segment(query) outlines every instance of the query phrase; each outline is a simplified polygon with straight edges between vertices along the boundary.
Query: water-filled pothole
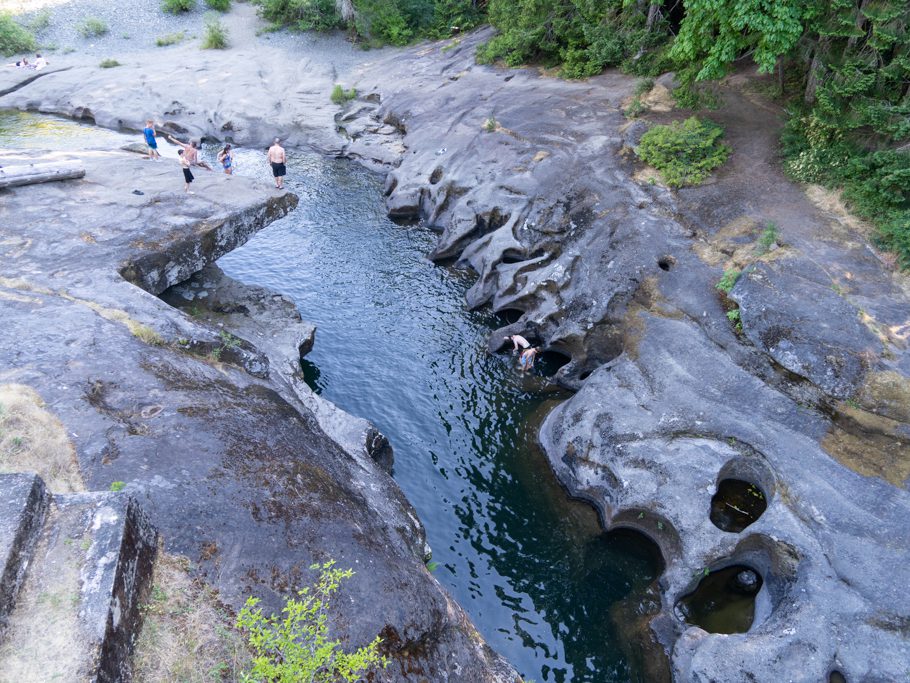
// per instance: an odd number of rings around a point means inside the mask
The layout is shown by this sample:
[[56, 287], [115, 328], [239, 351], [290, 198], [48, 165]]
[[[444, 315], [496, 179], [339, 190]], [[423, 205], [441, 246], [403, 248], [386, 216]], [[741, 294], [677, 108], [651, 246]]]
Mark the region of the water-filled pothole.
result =
[[495, 312], [496, 316], [502, 320], [507, 324], [514, 324], [524, 315], [524, 311], [514, 308], [504, 308]]
[[828, 683], [848, 683], [846, 678], [840, 671], [834, 670], [829, 674]]
[[759, 487], [752, 483], [739, 479], [728, 478], [720, 481], [711, 502], [710, 518], [713, 524], [722, 530], [730, 532], [740, 532], [753, 523], [763, 514], [767, 507], [766, 497]]
[[526, 257], [520, 252], [516, 250], [509, 249], [504, 251], [501, 258], [501, 262], [504, 264], [513, 264], [522, 262], [526, 260]]
[[554, 376], [560, 369], [571, 361], [571, 357], [559, 351], [551, 349], [540, 353], [536, 364], [538, 369], [539, 374], [549, 377]]
[[761, 575], [753, 569], [744, 565], [734, 565], [707, 574], [700, 582], [695, 590], [681, 599], [677, 605], [677, 609], [680, 615], [686, 622], [700, 627], [708, 632], [726, 634], [747, 632], [753, 623], [755, 612], [755, 599], [763, 583]]

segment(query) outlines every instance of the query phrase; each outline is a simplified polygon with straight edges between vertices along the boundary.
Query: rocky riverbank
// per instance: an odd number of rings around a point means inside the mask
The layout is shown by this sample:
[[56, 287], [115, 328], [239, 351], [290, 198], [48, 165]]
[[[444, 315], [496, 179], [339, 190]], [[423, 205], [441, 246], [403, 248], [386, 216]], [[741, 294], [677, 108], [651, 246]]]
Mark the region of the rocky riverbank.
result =
[[[852, 680], [901, 680], [910, 668], [906, 597], [910, 458], [910, 356], [907, 352], [910, 298], [906, 277], [886, 269], [864, 232], [828, 198], [788, 183], [776, 168], [773, 145], [781, 113], [731, 80], [724, 87], [725, 106], [713, 116], [726, 126], [734, 151], [730, 163], [704, 186], [672, 193], [642, 179], [629, 153], [646, 124], [626, 122], [619, 108], [636, 84], [629, 77], [611, 73], [583, 82], [562, 82], [529, 70], [507, 71], [474, 65], [473, 52], [484, 32], [467, 37], [384, 56], [349, 79], [362, 95], [339, 114], [328, 101], [331, 68], [283, 69], [254, 51], [193, 57], [177, 48], [155, 60], [161, 74], [151, 74], [144, 58], [104, 72], [85, 62], [19, 87], [3, 74], [1, 105], [92, 118], [103, 125], [136, 127], [148, 113], [163, 112], [165, 129], [259, 145], [277, 132], [294, 143], [342, 153], [388, 171], [388, 209], [395, 216], [421, 216], [443, 231], [433, 258], [454, 259], [479, 273], [467, 303], [521, 314], [517, 322], [492, 335], [491, 351], [504, 333], [519, 332], [570, 358], [557, 379], [578, 393], [549, 416], [540, 435], [554, 469], [569, 492], [597, 506], [607, 527], [637, 528], [659, 542], [668, 567], [660, 583], [662, 607], [645, 637], [668, 652], [677, 681], [824, 680], [835, 670]], [[677, 603], [713, 572], [729, 566], [746, 566], [762, 581], [747, 633], [717, 634], [687, 623]], [[720, 529], [708, 516], [725, 480], [751, 485], [767, 505], [743, 531]], [[227, 99], [210, 76], [229, 64], [242, 88]], [[726, 299], [714, 288], [725, 268], [745, 271]], [[248, 375], [231, 370], [245, 400], [263, 401]], [[350, 618], [356, 638], [375, 628], [371, 615]], [[764, 251], [759, 240], [773, 221], [778, 233]], [[123, 403], [144, 390], [129, 386], [113, 394]], [[399, 538], [391, 544], [419, 556], [412, 539]], [[320, 531], [319, 544], [330, 543], [342, 530]], [[197, 404], [181, 381], [169, 385]], [[190, 535], [176, 536], [177, 549], [190, 545]], [[374, 593], [359, 585], [354, 603]], [[738, 309], [741, 331], [726, 315]], [[451, 680], [479, 680], [463, 672]], [[654, 121], [682, 114], [653, 114]], [[205, 372], [207, 387], [220, 386]], [[416, 581], [413, 562], [406, 583]]]
[[[571, 359], [557, 378], [578, 393], [548, 416], [540, 436], [554, 469], [570, 493], [596, 505], [608, 528], [634, 527], [658, 541], [668, 566], [660, 582], [663, 610], [651, 621], [650, 638], [669, 652], [675, 681], [820, 681], [836, 670], [851, 680], [898, 680], [910, 669], [910, 644], [905, 617], [910, 605], [894, 577], [907, 578], [910, 434], [906, 405], [910, 405], [910, 301], [907, 276], [892, 272], [869, 243], [869, 234], [817, 188], [806, 191], [781, 176], [774, 152], [782, 112], [744, 90], [742, 76], [723, 84], [724, 107], [711, 116], [725, 125], [734, 150], [730, 163], [703, 186], [671, 193], [640, 172], [630, 152], [648, 123], [625, 121], [620, 108], [635, 81], [614, 73], [577, 83], [555, 81], [530, 70], [504, 71], [473, 65], [473, 47], [486, 36], [482, 33], [386, 60], [361, 72], [360, 91], [381, 95], [381, 103], [357, 102], [340, 118], [350, 155], [390, 167], [387, 186], [390, 214], [422, 217], [444, 230], [433, 257], [456, 260], [479, 273], [467, 303], [520, 314], [519, 321], [491, 335], [491, 351], [500, 347], [502, 334], [518, 332]], [[688, 625], [679, 601], [715, 571], [740, 565], [763, 583], [746, 633]], [[739, 482], [768, 508], [747, 516], [748, 528], [731, 528], [709, 517], [713, 505], [742, 510], [740, 501], [722, 498], [723, 482]], [[727, 298], [714, 287], [726, 268], [744, 271]], [[680, 113], [651, 115], [656, 122], [681, 117]], [[706, 597], [723, 611], [723, 595]]]
[[[0, 285], [5, 325], [0, 339], [1, 381], [28, 385], [39, 392], [70, 434], [87, 488], [101, 491], [123, 481], [162, 533], [168, 550], [189, 557], [226, 602], [238, 608], [249, 594], [260, 595], [273, 610], [293, 587], [309, 581], [309, 565], [333, 558], [358, 572], [344, 587], [349, 599], [338, 605], [336, 628], [351, 643], [366, 643], [380, 633], [392, 661], [382, 680], [443, 679], [460, 671], [454, 680], [515, 680], [514, 672], [483, 644], [466, 617], [425, 569], [426, 546], [422, 526], [389, 474], [389, 445], [370, 425], [345, 414], [312, 395], [299, 378], [299, 358], [312, 344], [313, 327], [302, 323], [293, 305], [277, 294], [231, 282], [206, 266], [297, 205], [297, 197], [255, 182], [199, 171], [194, 196], [182, 193], [178, 166], [172, 160], [156, 165], [129, 151], [74, 152], [40, 155], [43, 160], [76, 159], [86, 167], [86, 178], [4, 190], [1, 211], [3, 262]], [[211, 315], [188, 316], [154, 296], [203, 270]], [[25, 163], [32, 155], [4, 151], [0, 159], [3, 166]]]

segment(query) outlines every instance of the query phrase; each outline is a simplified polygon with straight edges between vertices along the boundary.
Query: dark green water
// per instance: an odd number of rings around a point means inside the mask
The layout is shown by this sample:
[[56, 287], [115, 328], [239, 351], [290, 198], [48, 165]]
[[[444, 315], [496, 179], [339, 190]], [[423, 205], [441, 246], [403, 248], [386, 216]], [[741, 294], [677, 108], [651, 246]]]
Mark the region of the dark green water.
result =
[[[301, 197], [298, 209], [219, 262], [231, 277], [272, 288], [294, 298], [304, 318], [318, 325], [315, 347], [305, 362], [311, 385], [345, 410], [373, 421], [395, 448], [395, 477], [420, 514], [438, 565], [435, 574], [469, 613], [485, 638], [528, 678], [538, 681], [607, 683], [642, 679], [629, 665], [614, 613], [635, 614], [658, 569], [653, 547], [632, 534], [604, 535], [592, 509], [567, 499], [535, 444], [535, 427], [550, 408], [564, 398], [543, 374], [521, 377], [514, 356], [485, 354], [486, 336], [501, 323], [491, 312], [466, 312], [462, 299], [473, 278], [470, 273], [435, 266], [425, 258], [436, 236], [421, 226], [399, 226], [388, 220], [383, 209], [380, 178], [352, 163], [309, 156], [292, 156], [286, 185]], [[263, 152], [239, 151], [237, 173], [269, 180]], [[10, 141], [9, 124], [0, 114], [0, 146]]]

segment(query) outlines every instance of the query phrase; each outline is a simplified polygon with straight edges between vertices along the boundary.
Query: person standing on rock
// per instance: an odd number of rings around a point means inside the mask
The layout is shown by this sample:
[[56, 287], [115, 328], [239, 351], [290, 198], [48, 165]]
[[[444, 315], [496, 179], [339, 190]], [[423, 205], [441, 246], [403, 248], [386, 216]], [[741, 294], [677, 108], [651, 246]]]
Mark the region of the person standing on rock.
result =
[[284, 148], [280, 144], [280, 139], [276, 137], [272, 145], [268, 151], [268, 157], [275, 181], [275, 187], [278, 189], [283, 189], [283, 178], [286, 174], [286, 156]]
[[184, 143], [169, 135], [166, 137], [170, 142], [181, 147], [186, 158], [191, 166], [198, 166], [210, 171], [213, 169], [210, 166], [199, 158], [199, 147], [197, 141], [192, 141], [188, 143]]
[[224, 173], [232, 176], [234, 163], [232, 147], [230, 143], [227, 143], [218, 155], [218, 160], [221, 164], [224, 170]]
[[520, 364], [522, 373], [529, 371], [533, 367], [536, 356], [539, 351], [539, 347], [531, 347], [525, 349], [520, 356]]
[[530, 343], [526, 338], [522, 336], [517, 334], [512, 334], [503, 338], [507, 341], [511, 341], [513, 344], [513, 353], [517, 352], [519, 348], [526, 349], [530, 347]]
[[185, 192], [191, 194], [196, 194], [189, 191], [189, 188], [194, 179], [194, 177], [190, 169], [191, 164], [188, 159], [184, 149], [178, 150], [178, 154], [185, 181]]
[[153, 121], [150, 119], [146, 121], [146, 126], [143, 130], [143, 132], [148, 149], [148, 158], [151, 160], [160, 161], [161, 157], [157, 147], [156, 134]]

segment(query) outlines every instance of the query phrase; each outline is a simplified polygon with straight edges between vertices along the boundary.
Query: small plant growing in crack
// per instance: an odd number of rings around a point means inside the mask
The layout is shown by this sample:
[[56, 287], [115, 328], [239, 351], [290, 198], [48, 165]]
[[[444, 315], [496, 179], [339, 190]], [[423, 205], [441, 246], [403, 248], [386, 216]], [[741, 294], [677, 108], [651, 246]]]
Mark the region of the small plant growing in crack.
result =
[[123, 490], [126, 486], [125, 482], [121, 481], [115, 481], [110, 484], [109, 490], [112, 492], [119, 492]]
[[495, 132], [499, 126], [498, 122], [492, 115], [484, 121], [483, 128], [486, 132]]
[[773, 245], [777, 244], [779, 236], [779, 231], [775, 223], [769, 222], [759, 239], [756, 246], [756, 251], [759, 256], [763, 255], [770, 251]]
[[739, 278], [742, 272], [738, 269], [733, 268], [725, 271], [721, 278], [715, 286], [717, 289], [725, 294], [729, 294], [732, 290]]
[[733, 326], [738, 333], [743, 332], [743, 328], [741, 318], [740, 309], [736, 308], [726, 312], [726, 316]]

